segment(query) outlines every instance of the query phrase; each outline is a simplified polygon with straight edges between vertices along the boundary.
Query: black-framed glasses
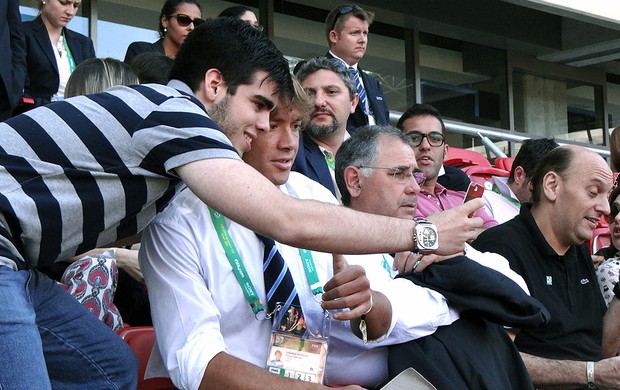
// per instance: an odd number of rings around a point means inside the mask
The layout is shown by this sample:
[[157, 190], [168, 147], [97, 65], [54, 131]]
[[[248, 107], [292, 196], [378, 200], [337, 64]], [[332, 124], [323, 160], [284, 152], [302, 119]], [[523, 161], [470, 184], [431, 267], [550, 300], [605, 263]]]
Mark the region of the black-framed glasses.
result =
[[413, 177], [419, 186], [423, 185], [426, 179], [426, 177], [422, 171], [418, 170], [414, 170], [412, 171], [410, 166], [385, 167], [369, 166], [360, 166], [357, 168], [375, 169], [386, 170], [391, 177], [397, 182], [401, 184], [406, 184], [410, 182]]
[[341, 16], [345, 15], [354, 11], [355, 10], [361, 11], [363, 9], [359, 7], [359, 6], [351, 4], [347, 4], [338, 8], [338, 13], [334, 19], [330, 30], [334, 30], [335, 27], [337, 22]]
[[612, 204], [610, 208], [610, 214], [606, 215], [605, 214], [605, 219], [607, 222], [609, 224], [613, 223], [616, 217], [620, 211], [620, 206], [616, 204]]
[[444, 144], [445, 140], [445, 136], [441, 133], [436, 131], [432, 131], [426, 134], [418, 131], [413, 131], [405, 134], [410, 138], [414, 147], [420, 146], [425, 137], [428, 141], [429, 145], [434, 147], [438, 147]]
[[170, 18], [174, 17], [177, 19], [177, 23], [182, 27], [186, 27], [193, 23], [195, 28], [202, 24], [205, 23], [205, 19], [197, 18], [193, 19], [189, 16], [185, 14], [174, 14], [170, 16]]

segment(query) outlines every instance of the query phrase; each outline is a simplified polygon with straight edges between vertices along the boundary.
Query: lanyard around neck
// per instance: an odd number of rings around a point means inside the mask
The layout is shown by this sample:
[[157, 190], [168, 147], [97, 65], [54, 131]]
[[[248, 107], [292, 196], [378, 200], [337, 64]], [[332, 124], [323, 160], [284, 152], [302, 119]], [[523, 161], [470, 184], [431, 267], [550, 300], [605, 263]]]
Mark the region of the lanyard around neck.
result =
[[522, 207], [521, 206], [521, 203], [510, 196], [503, 193], [496, 184], [493, 184], [492, 191], [502, 196], [508, 200], [514, 205], [518, 208]]
[[[217, 233], [218, 238], [224, 250], [228, 260], [233, 270], [233, 272], [254, 314], [264, 309], [264, 307], [248, 274], [237, 249], [228, 231], [226, 224], [225, 219], [222, 215], [211, 208], [209, 208], [210, 215]], [[318, 276], [311, 251], [304, 249], [299, 249], [299, 251], [309, 285], [314, 295], [323, 293], [323, 288]]]
[[66, 38], [64, 31], [63, 31], [62, 35], [63, 41], [67, 55], [67, 57], [69, 64], [71, 74], [75, 69], [76, 67], [76, 63], [73, 56], [68, 44]]

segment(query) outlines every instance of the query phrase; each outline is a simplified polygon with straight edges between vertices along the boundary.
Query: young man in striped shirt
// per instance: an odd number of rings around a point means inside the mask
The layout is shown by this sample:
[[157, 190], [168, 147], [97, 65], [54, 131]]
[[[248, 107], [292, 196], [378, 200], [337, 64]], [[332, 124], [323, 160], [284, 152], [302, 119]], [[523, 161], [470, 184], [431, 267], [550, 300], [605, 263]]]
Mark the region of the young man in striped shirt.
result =
[[[50, 264], [97, 247], [131, 243], [127, 238], [137, 235], [184, 183], [203, 201], [256, 232], [299, 247], [339, 253], [390, 252], [417, 248], [412, 234], [416, 222], [370, 216], [317, 202], [296, 200], [277, 190], [269, 181], [241, 161], [238, 152], [248, 151], [257, 132], [269, 129], [269, 113], [279, 98], [293, 93], [287, 61], [269, 40], [244, 22], [233, 19], [215, 19], [192, 31], [176, 57], [168, 86], [148, 85], [115, 88], [100, 94], [77, 97], [39, 108], [0, 124], [0, 305], [3, 309], [0, 326], [3, 341], [0, 345], [0, 387], [42, 389], [70, 385], [87, 388], [135, 388], [137, 365], [134, 356], [117, 336], [58, 286], [35, 270], [37, 266]], [[438, 252], [446, 254], [457, 250], [459, 243], [475, 237], [482, 222], [477, 218], [466, 218], [482, 202], [431, 218], [443, 239]], [[351, 318], [359, 317], [366, 308], [350, 311]], [[298, 224], [301, 219], [314, 223]], [[226, 129], [229, 140], [219, 128]]]

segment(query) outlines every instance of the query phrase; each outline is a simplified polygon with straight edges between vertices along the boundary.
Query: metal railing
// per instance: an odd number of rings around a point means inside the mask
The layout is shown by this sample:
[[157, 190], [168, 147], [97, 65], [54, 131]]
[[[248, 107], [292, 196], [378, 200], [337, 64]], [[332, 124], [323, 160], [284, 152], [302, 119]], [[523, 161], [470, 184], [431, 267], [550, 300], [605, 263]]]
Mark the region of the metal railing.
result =
[[[526, 140], [532, 138], [539, 138], [539, 136], [516, 132], [512, 131], [500, 130], [496, 128], [477, 125], [451, 120], [444, 120], [447, 132], [462, 134], [474, 137], [487, 137], [493, 140], [521, 143]], [[608, 147], [596, 145], [573, 142], [561, 139], [555, 139], [558, 144], [575, 144], [595, 152], [606, 158], [610, 158], [610, 152]], [[390, 121], [395, 124], [403, 113], [395, 111], [390, 111]], [[491, 147], [485, 144], [486, 149], [498, 157], [502, 156], [498, 152]]]

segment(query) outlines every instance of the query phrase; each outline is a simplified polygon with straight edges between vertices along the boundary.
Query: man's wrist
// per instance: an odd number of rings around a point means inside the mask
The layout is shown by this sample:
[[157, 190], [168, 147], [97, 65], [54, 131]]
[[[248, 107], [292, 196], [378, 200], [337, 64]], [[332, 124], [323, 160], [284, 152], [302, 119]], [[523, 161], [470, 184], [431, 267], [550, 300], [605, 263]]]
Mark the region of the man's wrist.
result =
[[416, 233], [416, 227], [418, 224], [418, 223], [415, 219], [414, 221], [415, 224], [414, 224], [411, 235], [413, 242], [413, 246], [411, 250], [410, 251], [414, 253], [416, 253], [418, 247]]
[[586, 371], [587, 383], [588, 389], [594, 389], [596, 388], [595, 384], [594, 375], [594, 362], [589, 360], [586, 364]]

